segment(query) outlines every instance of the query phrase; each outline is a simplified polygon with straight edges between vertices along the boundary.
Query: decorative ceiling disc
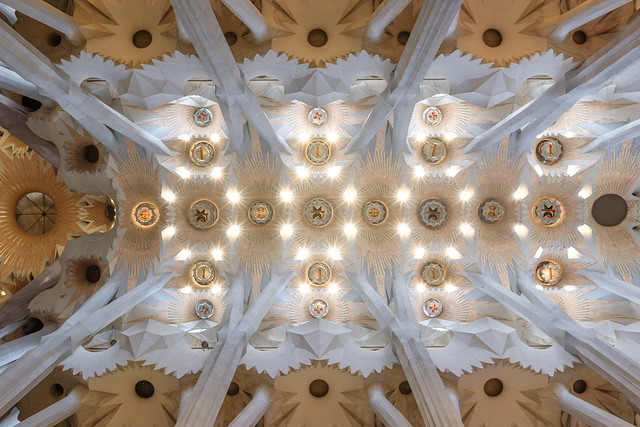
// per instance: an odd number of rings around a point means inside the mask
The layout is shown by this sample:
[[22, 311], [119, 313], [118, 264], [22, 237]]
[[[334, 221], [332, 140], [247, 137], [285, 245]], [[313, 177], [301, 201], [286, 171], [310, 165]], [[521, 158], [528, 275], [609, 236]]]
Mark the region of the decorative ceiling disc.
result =
[[492, 199], [488, 199], [481, 203], [478, 209], [478, 214], [481, 220], [485, 223], [490, 224], [494, 224], [500, 221], [504, 217], [505, 211], [503, 205], [498, 200]]
[[439, 263], [434, 261], [430, 261], [423, 268], [422, 273], [422, 277], [425, 283], [431, 286], [437, 286], [443, 283], [446, 276], [446, 271], [444, 267]]
[[331, 154], [331, 150], [329, 145], [325, 141], [321, 139], [314, 139], [308, 143], [305, 152], [306, 157], [309, 162], [314, 165], [321, 165], [325, 163], [329, 160]]
[[213, 264], [207, 261], [200, 261], [195, 264], [192, 268], [192, 276], [194, 280], [198, 285], [203, 286], [208, 286], [215, 280], [216, 276], [216, 270]]
[[550, 286], [557, 285], [562, 278], [562, 269], [558, 263], [552, 260], [543, 260], [537, 265], [536, 270], [536, 275], [538, 279], [543, 285]]
[[436, 165], [440, 163], [445, 159], [447, 152], [444, 142], [438, 139], [428, 139], [424, 144], [422, 148], [422, 155], [424, 159], [428, 164], [432, 165]]
[[310, 123], [315, 126], [321, 126], [326, 123], [328, 119], [328, 115], [325, 109], [320, 107], [311, 109], [308, 115], [308, 119]]
[[202, 199], [193, 203], [190, 208], [188, 213], [189, 221], [193, 227], [200, 229], [205, 229], [211, 227], [217, 222], [218, 216], [218, 210], [216, 206], [212, 201], [206, 199]]
[[305, 208], [304, 214], [307, 222], [313, 226], [318, 227], [324, 227], [331, 221], [332, 217], [332, 208], [328, 201], [318, 198], [312, 200], [308, 202]]
[[15, 217], [19, 228], [26, 233], [30, 235], [41, 235], [47, 233], [55, 224], [57, 215], [55, 205], [52, 199], [46, 194], [39, 192], [31, 192], [19, 199], [16, 205], [15, 212]]
[[193, 120], [196, 125], [202, 127], [207, 127], [212, 122], [213, 116], [211, 112], [208, 108], [202, 107], [197, 109], [196, 109], [193, 115]]
[[363, 210], [363, 216], [366, 222], [372, 225], [379, 225], [383, 223], [387, 218], [388, 210], [386, 204], [381, 201], [377, 200], [373, 200], [365, 204]]
[[250, 221], [257, 225], [264, 225], [268, 223], [272, 220], [273, 216], [273, 210], [270, 204], [261, 201], [257, 201], [251, 205], [249, 209], [248, 214]]
[[214, 309], [213, 304], [211, 301], [204, 299], [197, 301], [195, 305], [195, 312], [198, 317], [202, 319], [207, 319], [211, 317], [214, 313]]
[[437, 198], [430, 198], [423, 201], [420, 205], [418, 211], [419, 218], [424, 225], [431, 228], [437, 228], [444, 223], [446, 216], [446, 208]]
[[307, 272], [307, 278], [313, 285], [318, 286], [322, 286], [330, 280], [331, 276], [331, 270], [328, 264], [324, 262], [319, 261], [313, 263], [308, 267]]
[[562, 204], [557, 199], [548, 197], [539, 200], [534, 207], [534, 216], [537, 222], [544, 226], [551, 227], [559, 224], [563, 216], [563, 211]]
[[152, 203], [144, 202], [137, 205], [133, 213], [134, 220], [140, 225], [145, 227], [153, 225], [157, 221], [158, 217], [157, 209]]
[[202, 167], [210, 165], [212, 163], [215, 156], [215, 149], [209, 142], [205, 141], [198, 141], [191, 147], [190, 154], [191, 161], [196, 165]]
[[562, 154], [562, 145], [557, 139], [551, 138], [545, 138], [540, 141], [537, 145], [535, 150], [537, 159], [544, 164], [550, 165], [556, 163], [560, 158]]
[[425, 109], [423, 113], [423, 121], [427, 124], [431, 126], [435, 126], [441, 123], [443, 116], [441, 111], [438, 107], [430, 106]]
[[434, 298], [430, 298], [425, 301], [423, 306], [423, 310], [425, 314], [429, 317], [437, 317], [441, 314], [443, 310], [443, 306], [440, 300]]
[[329, 308], [327, 302], [322, 299], [316, 299], [311, 302], [309, 308], [309, 312], [313, 318], [321, 318], [325, 317], [328, 312]]

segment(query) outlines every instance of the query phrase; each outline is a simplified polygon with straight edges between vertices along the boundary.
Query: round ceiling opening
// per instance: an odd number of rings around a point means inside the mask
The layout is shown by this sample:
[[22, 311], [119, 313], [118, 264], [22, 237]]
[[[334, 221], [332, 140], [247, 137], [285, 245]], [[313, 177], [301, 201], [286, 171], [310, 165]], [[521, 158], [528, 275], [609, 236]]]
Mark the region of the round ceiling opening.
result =
[[136, 383], [135, 387], [135, 391], [138, 396], [142, 398], [149, 398], [153, 396], [155, 389], [152, 383], [146, 380], [141, 380]]
[[151, 44], [152, 40], [152, 36], [150, 32], [146, 30], [140, 30], [133, 34], [132, 42], [136, 48], [142, 49], [147, 47]]
[[324, 30], [320, 29], [312, 29], [308, 34], [308, 43], [312, 46], [318, 48], [323, 46], [327, 43], [328, 39], [328, 35]]
[[33, 192], [27, 194], [20, 199], [17, 204], [15, 210], [15, 217], [19, 228], [26, 233], [30, 235], [42, 235], [49, 231], [55, 225], [56, 219], [56, 210], [53, 200], [48, 196], [40, 192]]
[[329, 386], [327, 382], [321, 379], [316, 379], [310, 383], [309, 387], [309, 391], [313, 396], [318, 398], [323, 397], [328, 394]]
[[502, 36], [500, 32], [496, 29], [491, 28], [491, 29], [486, 30], [483, 34], [482, 38], [484, 43], [488, 46], [494, 48], [499, 46], [502, 42]]
[[490, 378], [484, 385], [484, 391], [486, 395], [493, 397], [498, 396], [503, 390], [503, 384], [501, 380], [496, 378]]
[[616, 194], [605, 194], [597, 199], [593, 204], [591, 212], [595, 222], [605, 227], [616, 226], [623, 222], [627, 215], [628, 207], [626, 201], [620, 196]]

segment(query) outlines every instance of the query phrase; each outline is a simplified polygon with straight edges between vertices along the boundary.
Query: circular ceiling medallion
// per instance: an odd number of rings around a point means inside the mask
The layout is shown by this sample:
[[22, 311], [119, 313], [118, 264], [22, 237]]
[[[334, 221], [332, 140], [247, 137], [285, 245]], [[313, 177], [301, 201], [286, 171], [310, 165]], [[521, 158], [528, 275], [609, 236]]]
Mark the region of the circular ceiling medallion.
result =
[[191, 147], [190, 152], [190, 158], [193, 163], [198, 166], [204, 167], [209, 165], [213, 162], [215, 155], [215, 149], [209, 142], [205, 141], [198, 141]]
[[441, 314], [443, 310], [443, 306], [440, 300], [434, 298], [430, 298], [425, 301], [423, 306], [423, 310], [425, 314], [429, 317], [437, 317]]
[[139, 204], [138, 204], [134, 210], [133, 215], [134, 219], [139, 225], [144, 226], [149, 226], [154, 225], [158, 218], [157, 208], [152, 203], [144, 202]]
[[328, 394], [329, 390], [329, 386], [327, 382], [321, 379], [316, 379], [309, 384], [309, 391], [313, 396], [318, 398], [323, 397]]
[[304, 214], [306, 219], [308, 223], [315, 227], [323, 227], [327, 225], [332, 219], [332, 208], [330, 203], [323, 199], [317, 198], [308, 202], [305, 207]]
[[309, 307], [309, 312], [313, 318], [321, 318], [325, 317], [328, 312], [329, 308], [327, 302], [319, 298], [312, 301]]
[[30, 235], [42, 235], [49, 231], [55, 225], [57, 213], [53, 200], [48, 196], [40, 192], [33, 192], [25, 195], [18, 201], [15, 210], [15, 216], [17, 223], [21, 230]]
[[555, 198], [548, 197], [539, 200], [534, 207], [534, 218], [542, 225], [548, 227], [554, 226], [559, 224], [563, 216], [563, 211], [562, 204]]
[[307, 272], [307, 278], [313, 285], [318, 286], [322, 286], [330, 280], [331, 276], [331, 270], [328, 264], [324, 262], [319, 261], [313, 263], [308, 267]]
[[363, 216], [366, 222], [372, 225], [379, 225], [383, 223], [387, 218], [388, 210], [386, 204], [381, 201], [377, 200], [373, 200], [365, 204], [363, 210]]
[[193, 227], [200, 229], [206, 229], [212, 226], [217, 222], [218, 216], [218, 210], [216, 206], [212, 201], [206, 199], [202, 199], [193, 203], [190, 208], [188, 213], [189, 221]]
[[202, 319], [207, 319], [213, 316], [214, 312], [214, 308], [212, 302], [206, 299], [201, 299], [196, 302], [195, 307], [195, 312], [198, 317]]
[[558, 263], [552, 260], [544, 260], [539, 262], [536, 268], [536, 276], [540, 282], [544, 285], [550, 286], [557, 285], [562, 278], [562, 269]]
[[445, 159], [447, 152], [444, 142], [438, 139], [428, 139], [424, 144], [422, 148], [422, 154], [423, 158], [428, 164], [432, 165], [436, 165], [440, 163]]
[[331, 154], [331, 150], [329, 145], [325, 141], [321, 139], [314, 139], [308, 143], [305, 152], [306, 157], [309, 162], [314, 165], [321, 165], [325, 163], [329, 160]]
[[446, 275], [446, 271], [444, 267], [439, 263], [435, 261], [432, 261], [425, 264], [422, 271], [422, 277], [425, 283], [431, 286], [437, 286], [443, 283], [445, 279]]
[[270, 204], [261, 201], [257, 201], [251, 205], [248, 211], [248, 214], [250, 221], [257, 225], [264, 225], [268, 223], [272, 220], [273, 216], [273, 210]]
[[212, 122], [213, 118], [212, 112], [208, 108], [202, 107], [195, 110], [193, 114], [193, 120], [196, 125], [202, 127], [206, 127]]
[[498, 200], [492, 199], [488, 199], [480, 204], [478, 210], [478, 214], [482, 222], [489, 224], [494, 224], [500, 221], [504, 217], [505, 211], [503, 205]]
[[624, 198], [616, 194], [605, 194], [596, 199], [592, 206], [591, 212], [592, 216], [597, 224], [607, 227], [619, 225], [624, 221], [627, 215], [628, 211], [627, 203]]
[[446, 216], [446, 209], [439, 199], [434, 198], [430, 198], [423, 201], [420, 205], [418, 211], [419, 218], [424, 225], [431, 228], [437, 228], [444, 223]]
[[431, 126], [435, 126], [441, 123], [443, 116], [441, 111], [438, 107], [432, 106], [428, 106], [424, 111], [422, 117], [425, 123]]
[[551, 138], [545, 138], [540, 141], [537, 145], [535, 150], [536, 156], [540, 162], [544, 164], [549, 165], [556, 163], [560, 158], [562, 154], [562, 145], [557, 139]]
[[328, 119], [328, 115], [325, 109], [320, 107], [318, 107], [311, 109], [308, 115], [309, 123], [315, 126], [321, 126], [325, 124]]
[[318, 48], [324, 46], [328, 40], [328, 36], [326, 32], [321, 29], [317, 28], [310, 31], [307, 38], [309, 44], [314, 47]]
[[216, 276], [216, 270], [213, 264], [207, 261], [200, 261], [195, 264], [192, 268], [192, 277], [197, 284], [201, 286], [208, 286], [215, 280]]

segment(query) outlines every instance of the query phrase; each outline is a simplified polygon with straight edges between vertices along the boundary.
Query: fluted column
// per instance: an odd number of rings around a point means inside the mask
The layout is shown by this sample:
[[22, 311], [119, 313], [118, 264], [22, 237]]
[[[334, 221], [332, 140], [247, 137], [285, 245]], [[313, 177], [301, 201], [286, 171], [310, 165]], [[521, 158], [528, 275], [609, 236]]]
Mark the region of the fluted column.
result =
[[374, 412], [382, 421], [387, 427], [411, 427], [412, 425], [408, 422], [404, 416], [387, 398], [382, 385], [378, 383], [374, 383], [366, 388], [366, 391], [369, 398], [369, 403]]
[[278, 276], [274, 267], [271, 271], [271, 278], [258, 297], [242, 316], [242, 309], [244, 302], [244, 283], [240, 280], [233, 281], [231, 288], [231, 308], [230, 313], [226, 319], [227, 323], [225, 331], [219, 334], [220, 340], [214, 347], [204, 366], [196, 384], [193, 392], [197, 399], [189, 399], [185, 401], [186, 406], [181, 409], [176, 425], [184, 427], [213, 425], [216, 419], [248, 341], [258, 328], [269, 308], [279, 293], [289, 281], [293, 273]]
[[562, 42], [569, 34], [573, 30], [610, 12], [625, 4], [630, 2], [630, 0], [589, 0], [571, 9], [560, 16], [556, 22], [555, 29], [551, 35], [551, 39], [556, 42]]
[[148, 275], [147, 280], [130, 291], [109, 303], [111, 299], [122, 284], [126, 283], [126, 278], [120, 279], [111, 278], [62, 325], [54, 332], [45, 337], [38, 346], [28, 351], [14, 363], [4, 370], [0, 376], [0, 413], [4, 413], [14, 405], [36, 385], [40, 382], [66, 357], [79, 345], [89, 337], [104, 328], [125, 314], [143, 300], [163, 287], [167, 282], [169, 274], [161, 276], [154, 276]]
[[555, 396], [560, 407], [566, 412], [578, 418], [593, 427], [633, 427], [633, 425], [608, 412], [585, 401], [571, 394], [563, 384], [555, 383], [550, 387]]
[[378, 6], [369, 21], [366, 29], [365, 38], [370, 42], [376, 44], [380, 42], [385, 29], [407, 6], [411, 0], [384, 0], [384, 2]]
[[81, 44], [84, 40], [75, 21], [72, 17], [42, 0], [2, 0], [2, 3], [62, 33], [73, 43], [77, 45]]
[[260, 12], [250, 0], [223, 0], [223, 2], [235, 16], [247, 26], [251, 32], [254, 39], [257, 43], [267, 42], [269, 38], [269, 29], [265, 19]]
[[74, 387], [68, 395], [55, 403], [26, 419], [19, 424], [20, 427], [34, 427], [53, 426], [77, 412], [82, 405], [82, 400], [87, 392], [87, 388], [83, 385], [78, 384]]
[[234, 419], [229, 425], [229, 427], [236, 427], [255, 426], [268, 409], [271, 403], [271, 388], [265, 385], [257, 387], [252, 399], [238, 415]]

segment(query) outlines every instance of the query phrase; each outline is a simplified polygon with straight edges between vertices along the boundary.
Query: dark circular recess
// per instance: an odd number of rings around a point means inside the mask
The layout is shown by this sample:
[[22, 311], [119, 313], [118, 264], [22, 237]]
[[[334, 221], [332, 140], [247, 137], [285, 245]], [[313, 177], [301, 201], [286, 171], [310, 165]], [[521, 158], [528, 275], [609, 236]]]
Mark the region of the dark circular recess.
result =
[[140, 30], [133, 34], [132, 41], [135, 47], [142, 49], [147, 47], [151, 44], [152, 40], [152, 36], [150, 32], [146, 30]]
[[56, 47], [60, 45], [62, 41], [62, 36], [57, 33], [53, 32], [49, 34], [48, 33], [46, 40], [47, 44], [52, 47]]
[[107, 219], [111, 222], [113, 222], [115, 219], [116, 212], [115, 211], [115, 207], [112, 205], [107, 205], [105, 211], [105, 215]]
[[579, 379], [580, 380], [575, 381], [573, 385], [573, 389], [575, 393], [580, 394], [584, 393], [586, 391], [587, 387], [587, 383], [583, 380]]
[[407, 395], [412, 393], [412, 390], [408, 381], [402, 381], [399, 385], [398, 389], [402, 394]]
[[224, 35], [226, 41], [229, 46], [233, 46], [237, 41], [237, 35], [233, 32], [225, 32]]
[[327, 43], [328, 39], [327, 33], [323, 30], [317, 28], [310, 31], [307, 38], [310, 45], [318, 48], [323, 46]]
[[22, 326], [22, 330], [25, 336], [41, 330], [43, 328], [43, 324], [41, 320], [37, 318], [32, 317], [27, 320]]
[[101, 268], [97, 265], [93, 264], [88, 266], [85, 272], [85, 276], [87, 280], [91, 283], [96, 283], [100, 280], [101, 276]]
[[59, 397], [63, 395], [64, 393], [64, 388], [61, 384], [57, 383], [55, 383], [51, 385], [50, 390], [51, 395], [55, 397]]
[[572, 34], [572, 38], [575, 44], [581, 45], [585, 43], [587, 39], [587, 36], [583, 31], [580, 30], [576, 31]]
[[406, 45], [410, 36], [410, 32], [406, 31], [401, 31], [403, 32], [398, 33], [397, 38], [398, 42], [402, 45]]
[[38, 110], [42, 106], [41, 102], [38, 101], [34, 99], [25, 96], [21, 96], [21, 105], [25, 107], [31, 111], [32, 112]]
[[482, 38], [484, 43], [488, 46], [494, 48], [499, 46], [502, 42], [502, 34], [497, 30], [493, 28], [486, 30], [483, 34]]
[[496, 378], [492, 378], [485, 382], [483, 389], [486, 395], [494, 397], [499, 395], [503, 390], [503, 384], [501, 380]]
[[227, 394], [227, 395], [234, 396], [238, 394], [240, 390], [239, 385], [235, 382], [231, 382], [228, 389]]
[[110, 342], [110, 346], [114, 346], [117, 342], [117, 340], [116, 339], [112, 339]]
[[327, 394], [329, 390], [329, 386], [327, 382], [321, 379], [316, 379], [309, 384], [309, 391], [313, 396], [318, 398], [323, 397]]
[[605, 194], [597, 199], [594, 203], [592, 207], [591, 213], [596, 223], [603, 226], [609, 227], [618, 225], [623, 222], [627, 215], [628, 209], [626, 201], [620, 196], [616, 194]]
[[91, 144], [85, 147], [84, 153], [86, 160], [90, 162], [91, 163], [95, 163], [99, 161], [100, 155], [98, 148], [95, 145]]
[[208, 350], [209, 348], [209, 343], [206, 341], [202, 341], [201, 346], [202, 349], [204, 350]]
[[135, 391], [138, 396], [142, 398], [148, 398], [152, 397], [155, 391], [155, 389], [152, 383], [146, 380], [141, 380], [136, 383], [135, 387]]

